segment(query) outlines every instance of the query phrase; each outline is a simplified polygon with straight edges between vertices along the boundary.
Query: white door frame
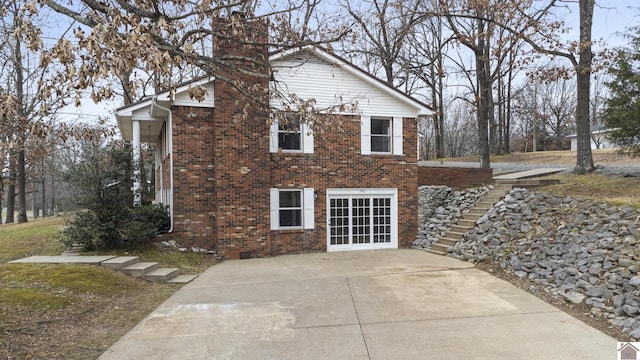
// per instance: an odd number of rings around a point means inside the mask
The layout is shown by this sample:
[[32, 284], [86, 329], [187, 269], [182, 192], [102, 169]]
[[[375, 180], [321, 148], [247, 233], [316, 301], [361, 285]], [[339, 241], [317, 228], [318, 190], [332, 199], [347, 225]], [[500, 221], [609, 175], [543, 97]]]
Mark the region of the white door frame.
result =
[[[326, 196], [327, 252], [339, 251], [360, 250], [385, 249], [398, 249], [398, 190], [394, 188], [335, 188], [326, 190]], [[387, 243], [352, 244], [352, 225], [351, 220], [349, 225], [349, 244], [341, 245], [331, 245], [331, 207], [330, 205], [331, 199], [344, 198], [349, 198], [350, 200], [354, 198], [374, 198], [377, 197], [385, 197], [390, 198], [391, 222], [391, 241]], [[352, 214], [350, 212], [349, 219], [352, 220]], [[349, 205], [350, 210], [352, 205]]]

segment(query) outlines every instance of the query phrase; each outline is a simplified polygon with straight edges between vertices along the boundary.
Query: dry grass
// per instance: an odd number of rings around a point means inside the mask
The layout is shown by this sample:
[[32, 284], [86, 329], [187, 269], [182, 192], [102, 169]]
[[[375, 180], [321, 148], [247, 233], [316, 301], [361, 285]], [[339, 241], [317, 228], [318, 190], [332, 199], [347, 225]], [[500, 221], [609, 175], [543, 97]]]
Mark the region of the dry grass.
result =
[[556, 194], [562, 196], [580, 199], [604, 202], [619, 206], [623, 204], [640, 208], [640, 178], [630, 177], [609, 176], [598, 174], [577, 175], [573, 174], [563, 174], [549, 177], [559, 179], [561, 183], [538, 188], [537, 190]]
[[24, 257], [36, 255], [59, 255], [64, 249], [63, 245], [58, 239], [58, 232], [63, 229], [65, 221], [63, 217], [57, 216], [44, 218], [30, 219], [27, 223], [17, 224], [18, 223], [0, 225], [0, 264]]
[[[576, 151], [564, 150], [566, 151], [550, 151], [530, 153], [523, 153], [517, 152], [504, 155], [497, 155], [491, 156], [491, 162], [501, 163], [503, 162], [541, 164], [553, 164], [570, 165], [575, 164], [576, 156]], [[622, 155], [611, 149], [602, 149], [598, 150], [593, 150], [593, 159], [595, 164], [623, 165], [628, 164], [640, 165], [640, 159]], [[475, 162], [479, 161], [476, 155], [471, 157], [457, 158], [447, 158], [446, 161], [454, 161]]]

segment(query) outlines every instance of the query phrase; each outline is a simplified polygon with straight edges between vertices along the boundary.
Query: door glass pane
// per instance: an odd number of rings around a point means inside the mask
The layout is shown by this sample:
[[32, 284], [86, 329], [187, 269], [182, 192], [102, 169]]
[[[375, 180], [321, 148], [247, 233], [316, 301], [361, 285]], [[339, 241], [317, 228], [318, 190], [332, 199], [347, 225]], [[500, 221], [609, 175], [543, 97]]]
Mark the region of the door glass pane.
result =
[[373, 243], [391, 243], [391, 209], [390, 198], [374, 198], [373, 201]]
[[370, 198], [354, 198], [352, 201], [352, 208], [353, 214], [352, 219], [353, 223], [352, 230], [353, 235], [352, 244], [367, 244], [371, 242], [370, 231], [370, 223], [371, 219], [370, 212]]
[[330, 245], [349, 245], [349, 199], [330, 199]]

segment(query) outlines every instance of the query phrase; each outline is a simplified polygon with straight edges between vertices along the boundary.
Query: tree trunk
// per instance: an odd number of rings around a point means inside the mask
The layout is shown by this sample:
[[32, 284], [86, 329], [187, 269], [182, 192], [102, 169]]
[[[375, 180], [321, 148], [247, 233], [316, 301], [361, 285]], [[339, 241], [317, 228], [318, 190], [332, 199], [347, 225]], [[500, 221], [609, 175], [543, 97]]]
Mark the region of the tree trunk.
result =
[[48, 216], [46, 200], [46, 181], [44, 175], [43, 175], [41, 183], [42, 191], [41, 197], [42, 217], [46, 217]]
[[583, 174], [593, 171], [594, 169], [590, 140], [590, 119], [589, 115], [590, 105], [590, 80], [592, 60], [591, 38], [594, 4], [594, 0], [579, 0], [580, 24], [580, 40], [579, 61], [577, 67], [577, 101], [576, 116], [577, 150], [576, 165], [574, 172], [578, 174]]
[[18, 151], [18, 161], [17, 165], [18, 169], [18, 177], [17, 181], [18, 189], [18, 223], [24, 223], [28, 221], [27, 217], [26, 204], [26, 183], [25, 160], [25, 152], [23, 148]]
[[9, 159], [9, 182], [7, 188], [7, 208], [6, 219], [5, 223], [14, 223], [15, 204], [16, 192], [17, 169], [16, 162], [16, 155], [14, 151], [11, 151]]
[[[477, 123], [478, 129], [479, 151], [480, 168], [486, 169], [490, 169], [490, 153], [488, 132], [489, 110], [489, 103], [488, 99], [491, 94], [490, 89], [489, 73], [487, 73], [487, 67], [488, 57], [484, 54], [485, 44], [485, 38], [482, 36], [478, 36], [477, 48], [475, 50], [476, 74], [478, 96], [477, 103]], [[485, 25], [483, 20], [478, 19], [478, 34], [483, 34]]]
[[504, 153], [509, 154], [510, 152], [510, 128], [511, 106], [512, 96], [513, 74], [513, 56], [511, 52], [509, 62], [509, 67], [507, 83], [506, 111], [505, 118], [505, 125], [503, 130], [504, 134]]
[[55, 177], [54, 172], [51, 177], [51, 184], [52, 188], [51, 195], [51, 208], [52, 214], [56, 214], [57, 213], [55, 205]]

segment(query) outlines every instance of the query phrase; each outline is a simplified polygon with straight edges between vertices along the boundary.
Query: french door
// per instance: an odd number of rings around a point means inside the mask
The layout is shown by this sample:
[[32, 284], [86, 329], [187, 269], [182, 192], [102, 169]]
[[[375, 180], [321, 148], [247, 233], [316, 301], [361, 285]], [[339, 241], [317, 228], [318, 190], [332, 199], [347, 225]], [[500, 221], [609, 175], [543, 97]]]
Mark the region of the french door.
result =
[[328, 189], [327, 194], [327, 215], [328, 219], [327, 234], [328, 240], [327, 247], [328, 251], [368, 249], [397, 248], [397, 189]]

